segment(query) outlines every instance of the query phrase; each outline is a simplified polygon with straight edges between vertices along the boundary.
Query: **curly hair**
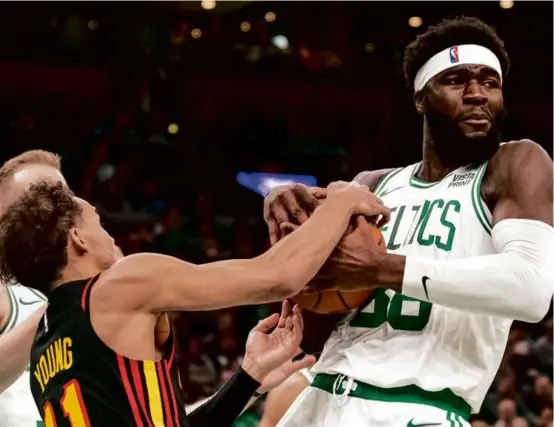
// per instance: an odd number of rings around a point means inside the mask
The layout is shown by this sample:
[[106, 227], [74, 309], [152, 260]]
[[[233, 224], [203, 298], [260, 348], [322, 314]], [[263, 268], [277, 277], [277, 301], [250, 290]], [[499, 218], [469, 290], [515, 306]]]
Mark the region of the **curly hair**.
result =
[[434, 55], [452, 46], [463, 44], [476, 44], [488, 48], [498, 57], [503, 73], [503, 78], [507, 77], [510, 67], [510, 60], [503, 42], [493, 28], [477, 18], [464, 16], [443, 20], [438, 24], [430, 27], [407, 46], [405, 50], [403, 67], [406, 83], [412, 92], [415, 77], [420, 68]]
[[69, 231], [75, 224], [82, 211], [78, 203], [74, 200], [71, 191], [64, 187], [61, 182], [55, 184], [42, 181], [32, 185], [20, 198], [11, 205], [0, 219], [0, 279], [7, 283], [18, 282], [27, 286], [35, 288], [48, 295], [50, 288], [50, 284], [59, 279], [62, 271], [68, 262], [67, 248]]

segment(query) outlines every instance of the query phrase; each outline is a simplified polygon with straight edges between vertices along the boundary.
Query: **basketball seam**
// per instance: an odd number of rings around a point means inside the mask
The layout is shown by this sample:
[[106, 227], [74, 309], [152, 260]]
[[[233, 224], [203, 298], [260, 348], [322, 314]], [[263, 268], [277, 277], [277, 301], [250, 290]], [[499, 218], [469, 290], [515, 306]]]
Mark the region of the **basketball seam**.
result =
[[350, 310], [351, 309], [346, 301], [343, 297], [341, 293], [342, 292], [336, 291], [336, 293], [344, 305], [347, 309], [348, 310]]
[[312, 305], [312, 310], [316, 310], [321, 301], [322, 296], [322, 292], [320, 292], [317, 294], [317, 298], [313, 306]]

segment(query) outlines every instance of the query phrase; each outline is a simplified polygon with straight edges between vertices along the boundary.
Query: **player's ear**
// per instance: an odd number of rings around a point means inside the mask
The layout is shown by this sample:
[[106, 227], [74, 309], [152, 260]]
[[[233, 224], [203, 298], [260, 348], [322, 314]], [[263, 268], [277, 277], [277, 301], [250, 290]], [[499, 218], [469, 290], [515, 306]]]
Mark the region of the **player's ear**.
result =
[[417, 113], [420, 115], [424, 115], [425, 111], [423, 91], [419, 91], [414, 94], [413, 98]]
[[82, 234], [76, 227], [72, 227], [69, 232], [69, 241], [74, 249], [79, 255], [83, 255], [85, 253], [89, 251], [89, 247], [86, 242], [83, 238]]

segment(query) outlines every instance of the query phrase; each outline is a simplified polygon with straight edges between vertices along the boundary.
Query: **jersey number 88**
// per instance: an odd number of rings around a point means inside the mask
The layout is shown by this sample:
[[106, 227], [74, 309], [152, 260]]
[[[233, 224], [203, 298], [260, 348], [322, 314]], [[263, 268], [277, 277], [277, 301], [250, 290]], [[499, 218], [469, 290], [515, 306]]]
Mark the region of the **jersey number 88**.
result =
[[[410, 331], [420, 331], [424, 329], [429, 320], [432, 308], [432, 304], [428, 302], [422, 301], [397, 293], [392, 298], [387, 295], [384, 289], [380, 288], [375, 291], [373, 301], [368, 305], [354, 317], [350, 323], [351, 327], [373, 328], [377, 328], [386, 322], [395, 330]], [[419, 306], [417, 315], [402, 314], [402, 308], [404, 303], [413, 303]], [[368, 309], [371, 305], [373, 309], [371, 313]]]

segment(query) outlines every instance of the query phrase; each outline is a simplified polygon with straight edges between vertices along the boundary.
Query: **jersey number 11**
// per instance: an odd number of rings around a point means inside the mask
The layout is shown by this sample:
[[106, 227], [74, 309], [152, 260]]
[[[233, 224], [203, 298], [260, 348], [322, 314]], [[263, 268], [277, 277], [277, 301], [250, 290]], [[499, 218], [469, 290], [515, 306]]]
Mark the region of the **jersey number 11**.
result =
[[[63, 387], [64, 391], [60, 402], [64, 415], [69, 421], [71, 427], [90, 427], [90, 423], [83, 399], [80, 386], [77, 380], [74, 379], [66, 383]], [[36, 427], [57, 427], [54, 411], [51, 403], [47, 401], [43, 407], [43, 422], [38, 422]]]

